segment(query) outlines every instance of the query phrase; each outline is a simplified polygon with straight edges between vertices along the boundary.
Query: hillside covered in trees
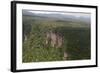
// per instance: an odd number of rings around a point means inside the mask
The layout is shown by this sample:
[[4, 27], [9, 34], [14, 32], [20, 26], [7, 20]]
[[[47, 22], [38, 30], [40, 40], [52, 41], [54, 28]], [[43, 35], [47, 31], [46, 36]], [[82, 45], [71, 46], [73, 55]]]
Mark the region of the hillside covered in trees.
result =
[[90, 59], [91, 57], [91, 49], [90, 44], [91, 40], [90, 33], [90, 18], [84, 14], [79, 16], [79, 14], [73, 15], [63, 15], [59, 13], [54, 13], [52, 12], [47, 14], [43, 13], [37, 14], [33, 12], [31, 12], [27, 10], [23, 10], [22, 16], [23, 22], [23, 46], [22, 57], [22, 61], [26, 63], [29, 62], [39, 62], [52, 61], [75, 60], [83, 60]]

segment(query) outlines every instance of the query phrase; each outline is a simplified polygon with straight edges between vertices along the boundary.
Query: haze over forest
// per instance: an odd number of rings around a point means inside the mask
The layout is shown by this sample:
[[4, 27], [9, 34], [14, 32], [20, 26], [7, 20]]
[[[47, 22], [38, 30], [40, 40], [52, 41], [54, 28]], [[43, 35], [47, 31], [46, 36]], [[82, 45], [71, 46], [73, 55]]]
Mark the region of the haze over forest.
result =
[[50, 11], [52, 12], [48, 11], [35, 11], [27, 10], [23, 10], [22, 14], [23, 12], [23, 15], [33, 16], [42, 17], [42, 19], [46, 18], [44, 19], [48, 18], [52, 20], [56, 20], [69, 21], [83, 22], [89, 24], [90, 24], [91, 19], [89, 18], [91, 18], [91, 14], [90, 13], [86, 13], [72, 12], [54, 12]]

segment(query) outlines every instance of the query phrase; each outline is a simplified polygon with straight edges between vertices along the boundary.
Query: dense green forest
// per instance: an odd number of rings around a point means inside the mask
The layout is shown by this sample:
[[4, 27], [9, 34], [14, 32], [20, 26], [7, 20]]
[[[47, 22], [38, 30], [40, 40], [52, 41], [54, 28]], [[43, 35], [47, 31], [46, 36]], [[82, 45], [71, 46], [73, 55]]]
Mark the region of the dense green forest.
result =
[[[63, 55], [64, 53], [62, 52], [67, 52], [68, 56], [68, 59], [67, 57], [66, 61], [69, 60], [81, 60], [90, 59], [91, 57], [90, 40], [91, 42], [90, 34], [91, 36], [90, 32], [90, 28], [89, 24], [83, 22], [77, 21], [79, 22], [75, 21], [68, 21], [53, 19], [53, 20], [49, 18], [44, 18], [37, 16], [33, 16], [23, 15], [23, 46], [22, 57], [22, 61], [26, 63], [29, 62], [37, 62], [54, 61], [62, 61], [66, 59], [63, 59]], [[45, 43], [46, 39], [46, 33], [50, 31], [56, 31], [56, 32], [61, 34], [62, 37], [63, 35], [63, 43], [62, 47], [59, 48], [53, 47], [49, 44], [46, 45]]]

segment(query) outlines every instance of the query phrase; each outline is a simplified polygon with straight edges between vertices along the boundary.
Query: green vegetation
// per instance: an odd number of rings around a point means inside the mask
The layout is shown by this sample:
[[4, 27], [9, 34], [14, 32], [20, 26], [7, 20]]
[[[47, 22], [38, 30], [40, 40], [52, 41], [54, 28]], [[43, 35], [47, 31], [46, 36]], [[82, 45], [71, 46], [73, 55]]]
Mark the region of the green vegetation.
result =
[[[66, 60], [77, 60], [90, 59], [91, 56], [90, 55], [91, 51], [90, 53], [90, 27], [86, 25], [88, 25], [88, 24], [80, 22], [65, 21], [59, 20], [52, 20], [45, 18], [41, 18], [37, 16], [38, 17], [34, 16], [35, 17], [31, 16], [27, 16], [23, 15], [23, 46], [22, 57], [22, 61], [26, 63], [29, 62], [36, 62], [53, 61], [62, 61], [63, 59], [63, 53], [65, 50], [68, 54], [68, 59]], [[46, 32], [50, 31], [50, 30], [59, 32], [60, 33], [63, 35], [64, 41], [63, 46], [60, 48], [56, 48], [49, 46], [51, 45], [46, 46], [45, 44]], [[25, 35], [27, 38], [27, 40], [25, 40]]]

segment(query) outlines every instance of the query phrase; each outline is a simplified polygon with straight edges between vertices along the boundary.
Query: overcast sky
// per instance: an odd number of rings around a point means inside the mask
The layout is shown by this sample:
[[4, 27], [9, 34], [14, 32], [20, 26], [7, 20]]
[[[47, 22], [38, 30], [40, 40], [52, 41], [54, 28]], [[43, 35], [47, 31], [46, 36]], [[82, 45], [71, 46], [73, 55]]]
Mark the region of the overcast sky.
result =
[[27, 11], [35, 14], [58, 14], [67, 15], [71, 15], [77, 17], [83, 17], [81, 16], [86, 17], [90, 17], [91, 14], [89, 13], [85, 13], [73, 12], [56, 12], [52, 11], [54, 12], [46, 11]]

